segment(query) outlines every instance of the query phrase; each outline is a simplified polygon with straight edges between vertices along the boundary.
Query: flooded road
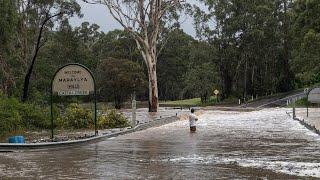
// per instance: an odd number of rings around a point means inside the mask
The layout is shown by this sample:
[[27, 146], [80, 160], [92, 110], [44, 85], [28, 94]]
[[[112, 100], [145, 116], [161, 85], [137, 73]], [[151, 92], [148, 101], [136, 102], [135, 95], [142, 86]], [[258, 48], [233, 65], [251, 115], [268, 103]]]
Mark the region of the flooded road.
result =
[[74, 146], [65, 148], [7, 153], [0, 153], [0, 177], [7, 179], [25, 178], [30, 179], [236, 179], [250, 179], [255, 178], [271, 179], [320, 178], [320, 136], [314, 134], [292, 119], [286, 113], [287, 109], [268, 109], [254, 112], [233, 112], [209, 111], [200, 116], [197, 126], [197, 132], [190, 134], [187, 121], [180, 121], [159, 127], [121, 136], [103, 141], [80, 146]]

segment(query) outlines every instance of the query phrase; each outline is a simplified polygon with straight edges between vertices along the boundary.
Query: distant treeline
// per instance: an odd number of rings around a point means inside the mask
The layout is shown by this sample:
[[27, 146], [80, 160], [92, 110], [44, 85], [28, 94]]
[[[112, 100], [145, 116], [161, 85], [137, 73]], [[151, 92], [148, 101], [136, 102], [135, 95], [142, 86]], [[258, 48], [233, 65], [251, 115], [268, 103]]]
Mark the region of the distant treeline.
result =
[[[187, 12], [195, 19], [194, 23], [197, 34], [196, 38], [186, 34], [177, 25], [175, 29], [164, 31], [162, 40], [166, 41], [165, 46], [159, 48], [160, 52], [157, 66], [159, 93], [160, 100], [172, 100], [199, 97], [205, 102], [212, 94], [214, 89], [219, 89], [223, 98], [235, 97], [239, 98], [260, 96], [287, 91], [320, 82], [320, 0], [257, 0], [253, 1], [239, 0], [203, 0], [206, 10], [193, 6], [186, 6]], [[72, 27], [69, 23], [69, 18], [73, 16], [81, 16], [80, 6], [74, 1], [62, 1], [0, 0], [0, 88], [3, 93], [10, 97], [22, 98], [26, 76], [33, 65], [30, 81], [28, 101], [47, 104], [49, 99], [50, 84], [53, 74], [59, 67], [68, 63], [81, 63], [91, 69], [97, 78], [99, 101], [114, 102], [117, 107], [121, 107], [122, 102], [130, 99], [132, 93], [136, 92], [138, 100], [148, 100], [147, 70], [135, 42], [129, 34], [121, 30], [116, 30], [108, 32], [101, 32], [98, 25], [85, 22], [79, 27]]]

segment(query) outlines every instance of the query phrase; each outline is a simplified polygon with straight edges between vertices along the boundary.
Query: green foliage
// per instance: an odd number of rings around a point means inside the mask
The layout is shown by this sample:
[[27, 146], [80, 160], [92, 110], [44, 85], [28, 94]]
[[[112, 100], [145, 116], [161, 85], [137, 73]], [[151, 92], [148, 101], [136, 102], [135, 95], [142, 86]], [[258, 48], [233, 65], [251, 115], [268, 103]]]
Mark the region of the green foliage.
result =
[[57, 123], [58, 127], [63, 128], [70, 129], [78, 129], [93, 128], [94, 126], [93, 115], [91, 110], [86, 109], [82, 107], [79, 104], [73, 103], [66, 108], [65, 114], [61, 117], [57, 118]]
[[[91, 110], [84, 108], [80, 105], [75, 103], [71, 103], [67, 108], [63, 116], [57, 118], [57, 124], [59, 128], [68, 129], [86, 129], [90, 128], [90, 129], [94, 128], [94, 120], [93, 113]], [[107, 111], [107, 115], [101, 114], [103, 115], [98, 115], [97, 120], [97, 124], [100, 129], [125, 127], [129, 126], [126, 117], [119, 113], [118, 114], [116, 110], [109, 110], [111, 111]]]
[[213, 48], [215, 56], [212, 57], [218, 69], [221, 76], [221, 85], [223, 99], [233, 94], [238, 96], [255, 95], [263, 95], [270, 92], [287, 91], [292, 88], [293, 76], [289, 66], [291, 41], [290, 34], [288, 30], [290, 26], [290, 20], [288, 16], [290, 12], [291, 3], [286, 0], [253, 1], [235, 0], [203, 0], [208, 10], [202, 11], [203, 8], [195, 7], [193, 11], [197, 33], [197, 36], [207, 41]]
[[183, 99], [185, 100], [169, 101], [163, 102], [160, 104], [163, 104], [173, 106], [190, 106], [188, 107], [193, 106], [205, 106], [217, 104], [217, 99], [213, 96], [209, 97], [208, 97], [206, 102], [202, 102], [201, 99], [202, 98]]
[[120, 128], [129, 126], [129, 124], [126, 118], [123, 114], [119, 113], [118, 114], [116, 110], [110, 110], [106, 116], [103, 116], [105, 115], [99, 116], [98, 121], [98, 126], [100, 129], [115, 128]]
[[320, 59], [320, 9], [320, 1], [310, 0], [297, 0], [294, 4], [293, 13], [291, 14], [293, 21], [293, 25], [291, 30], [294, 38], [293, 49], [292, 53], [293, 57], [293, 60], [291, 64], [292, 68], [296, 73], [296, 87], [303, 87], [307, 85], [311, 85], [320, 82], [319, 76], [320, 66], [319, 67]]
[[[293, 86], [298, 87], [304, 87], [320, 82], [320, 8], [320, 1], [314, 0], [258, 0], [253, 2], [241, 0], [203, 0], [204, 4], [209, 10], [193, 6], [193, 12], [197, 34], [196, 39], [188, 35], [180, 29], [167, 29], [159, 36], [157, 68], [159, 93], [159, 98], [164, 100], [188, 99], [201, 96], [202, 101], [208, 101], [208, 94], [212, 94], [212, 88], [219, 88], [222, 98], [252, 96], [258, 96], [290, 90]], [[100, 31], [98, 25], [84, 22], [78, 27], [72, 27], [69, 23], [69, 17], [76, 15], [81, 16], [80, 7], [76, 1], [31, 1], [25, 10], [20, 9], [21, 0], [1, 0], [0, 5], [0, 89], [8, 96], [19, 98], [22, 90], [24, 78], [32, 56], [35, 39], [39, 30], [39, 25], [46, 15], [52, 15], [63, 9], [69, 14], [51, 19], [45, 26], [41, 44], [41, 48], [32, 74], [30, 88], [30, 98], [31, 104], [19, 105], [19, 113], [15, 118], [21, 117], [22, 126], [33, 128], [33, 123], [37, 127], [48, 127], [48, 118], [44, 118], [48, 113], [48, 109], [40, 112], [39, 108], [49, 104], [50, 81], [55, 70], [64, 64], [74, 62], [84, 64], [96, 74], [100, 95], [99, 100], [106, 101], [113, 101], [117, 108], [121, 107], [124, 101], [128, 100], [135, 89], [139, 101], [148, 99], [146, 76], [147, 72], [143, 59], [132, 36], [126, 31], [116, 30], [105, 33]], [[194, 84], [201, 81], [195, 78], [204, 78], [203, 83]], [[49, 11], [44, 11], [48, 8], [53, 8]], [[211, 79], [213, 75], [217, 79]]]
[[183, 92], [184, 84], [184, 77], [185, 73], [189, 70], [189, 67], [193, 60], [190, 56], [191, 52], [195, 49], [193, 45], [194, 39], [179, 29], [175, 29], [175, 30], [168, 34], [168, 40], [165, 45], [162, 52], [158, 58], [157, 68], [159, 93], [159, 98], [166, 100], [173, 100], [185, 98]]
[[50, 114], [49, 108], [44, 108], [34, 104], [21, 104], [19, 110], [20, 113], [22, 117], [23, 122], [23, 126], [29, 130], [34, 129], [48, 129], [51, 127]]
[[303, 107], [310, 106], [310, 103], [306, 97], [301, 99], [297, 101], [296, 102], [296, 106]]
[[181, 106], [196, 106], [201, 104], [201, 99], [199, 98], [194, 98], [190, 99], [186, 99], [182, 100], [170, 101], [163, 102], [162, 104], [168, 105]]
[[208, 63], [204, 63], [204, 64], [196, 66], [187, 72], [185, 76], [185, 81], [186, 87], [184, 91], [187, 93], [189, 92], [187, 91], [196, 92], [196, 96], [200, 97], [202, 103], [205, 103], [209, 101], [209, 97], [213, 94], [213, 90], [218, 88], [219, 84], [219, 78], [216, 72], [215, 67], [213, 64]]
[[109, 58], [100, 63], [97, 70], [98, 78], [98, 86], [100, 87], [99, 92], [100, 90], [100, 96], [105, 100], [113, 100], [116, 108], [120, 108], [122, 106], [123, 102], [127, 100], [131, 95], [134, 91], [138, 94], [144, 90], [146, 86], [146, 78], [144, 74], [143, 75], [143, 70], [141, 66], [137, 63], [127, 60], [117, 59], [113, 58]]
[[14, 98], [9, 98], [2, 96], [0, 98], [0, 136], [2, 136], [8, 133], [20, 130], [24, 128], [23, 124], [22, 117], [19, 111], [20, 104], [18, 100]]
[[99, 59], [102, 60], [106, 58], [111, 57], [121, 59], [127, 59], [132, 61], [136, 61], [141, 60], [141, 56], [136, 46], [136, 43], [134, 39], [130, 36], [128, 32], [120, 30], [113, 30], [115, 31], [110, 31], [106, 34], [101, 33], [99, 37], [99, 41], [96, 41], [96, 42], [92, 47], [94, 55]]
[[287, 106], [290, 107], [292, 108], [293, 106], [298, 107], [303, 107], [304, 108], [308, 106], [310, 107], [311, 103], [307, 100], [307, 97], [303, 98], [299, 100], [298, 99], [295, 103], [295, 105], [292, 103]]
[[9, 98], [5, 96], [0, 94], [0, 136], [10, 133], [18, 131], [38, 129], [46, 129], [50, 127], [49, 111], [48, 108], [44, 108], [34, 104], [21, 103], [15, 98]]

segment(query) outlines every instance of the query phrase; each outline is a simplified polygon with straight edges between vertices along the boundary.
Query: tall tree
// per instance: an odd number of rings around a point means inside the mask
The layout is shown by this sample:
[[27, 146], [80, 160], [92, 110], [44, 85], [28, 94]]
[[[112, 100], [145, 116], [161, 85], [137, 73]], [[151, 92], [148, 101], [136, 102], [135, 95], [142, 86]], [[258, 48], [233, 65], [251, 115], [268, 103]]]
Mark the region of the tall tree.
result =
[[14, 0], [1, 0], [0, 3], [0, 45], [0, 88], [4, 93], [9, 94], [11, 90], [15, 85], [15, 80], [12, 67], [10, 65], [10, 60], [12, 61], [14, 52], [15, 42], [14, 38], [16, 34], [15, 30], [17, 27], [18, 19], [18, 15], [16, 9], [16, 1]]
[[[158, 109], [158, 95], [157, 72], [157, 58], [159, 54], [157, 47], [160, 41], [159, 38], [161, 38], [161, 33], [164, 29], [165, 25], [170, 24], [172, 18], [176, 20], [178, 19], [177, 15], [175, 11], [181, 4], [182, 0], [135, 0], [129, 1], [107, 0], [93, 0], [90, 2], [98, 3], [106, 5], [110, 13], [116, 21], [120, 23], [123, 28], [131, 34], [135, 40], [138, 48], [144, 60], [147, 67], [148, 72], [149, 86], [149, 112], [156, 112]], [[87, 0], [83, 1], [88, 2]]]
[[125, 101], [127, 100], [132, 93], [138, 93], [143, 92], [143, 88], [145, 88], [146, 82], [146, 78], [142, 68], [138, 63], [128, 60], [119, 59], [111, 58], [107, 58], [98, 65], [97, 70], [97, 74], [99, 87], [100, 96], [105, 100], [113, 100], [116, 108], [120, 109]]
[[104, 34], [105, 33], [100, 34], [98, 41], [92, 46], [93, 50], [93, 53], [100, 59], [104, 59], [108, 57], [110, 57], [122, 59], [128, 59], [134, 61], [138, 61], [142, 63], [143, 63], [140, 53], [137, 49], [137, 47], [135, 41], [130, 35], [129, 33], [122, 30], [114, 30]]
[[312, 85], [320, 82], [320, 65], [319, 67], [320, 59], [320, 8], [320, 1], [312, 0], [314, 1], [304, 0], [296, 0], [294, 2], [293, 11], [291, 15], [293, 21], [293, 25], [291, 27], [293, 43], [293, 49], [292, 53], [293, 59], [290, 63], [295, 74], [296, 78], [296, 83], [298, 87], [302, 87]]
[[222, 88], [223, 96], [227, 97], [233, 92], [247, 100], [247, 95], [262, 95], [274, 93], [280, 91], [289, 91], [292, 87], [292, 74], [289, 67], [290, 51], [290, 39], [288, 33], [288, 29], [290, 26], [290, 20], [288, 16], [291, 3], [287, 0], [258, 0], [254, 1], [236, 0], [202, 0], [208, 9], [206, 11], [198, 7], [194, 7], [194, 14], [196, 27], [199, 37], [205, 39], [217, 49], [217, 63], [222, 79]]
[[159, 97], [164, 100], [171, 100], [182, 99], [184, 95], [183, 92], [184, 86], [183, 81], [184, 83], [184, 74], [188, 71], [191, 64], [191, 53], [198, 50], [194, 50], [194, 44], [195, 40], [180, 29], [176, 29], [169, 33], [167, 37], [168, 37], [166, 45], [158, 58], [158, 71], [159, 93]]
[[[22, 39], [24, 50], [24, 57], [26, 60], [29, 58], [31, 59], [30, 64], [26, 63], [28, 67], [27, 70], [24, 81], [23, 90], [22, 101], [26, 101], [28, 96], [30, 78], [32, 74], [33, 70], [40, 48], [44, 45], [45, 41], [42, 42], [43, 32], [54, 27], [55, 21], [62, 20], [70, 16], [72, 16], [76, 13], [80, 16], [80, 7], [75, 0], [68, 1], [58, 0], [35, 1], [29, 0], [18, 0], [18, 8], [20, 12], [21, 30], [23, 35]], [[26, 51], [29, 49], [30, 44], [28, 44], [28, 36], [33, 36], [27, 32], [30, 31], [34, 33], [34, 39], [31, 39], [32, 48], [32, 52], [29, 57]]]

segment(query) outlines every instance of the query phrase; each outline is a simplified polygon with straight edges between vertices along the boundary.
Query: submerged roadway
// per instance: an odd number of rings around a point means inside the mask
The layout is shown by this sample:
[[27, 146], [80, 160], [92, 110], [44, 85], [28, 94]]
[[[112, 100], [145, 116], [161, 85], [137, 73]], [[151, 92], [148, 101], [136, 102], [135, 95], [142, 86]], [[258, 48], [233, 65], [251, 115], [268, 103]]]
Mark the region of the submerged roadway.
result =
[[196, 133], [189, 133], [188, 121], [179, 121], [159, 127], [124, 135], [98, 142], [82, 145], [60, 148], [53, 148], [28, 151], [4, 152], [0, 153], [0, 178], [9, 179], [25, 178], [30, 179], [250, 179], [254, 178], [273, 179], [320, 178], [320, 136], [311, 132], [296, 121], [292, 120], [286, 113], [290, 109], [278, 108], [271, 108], [253, 112], [207, 111], [199, 117]]

